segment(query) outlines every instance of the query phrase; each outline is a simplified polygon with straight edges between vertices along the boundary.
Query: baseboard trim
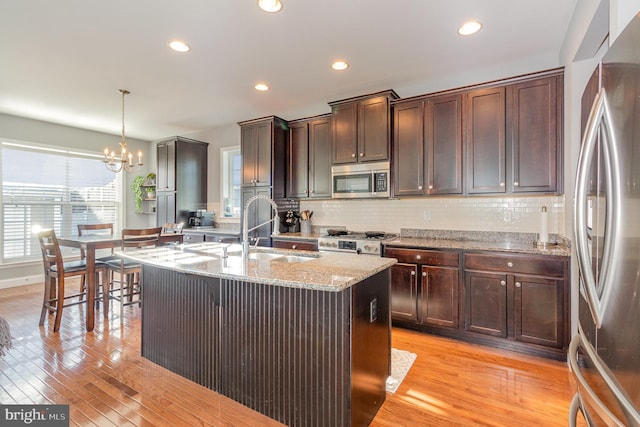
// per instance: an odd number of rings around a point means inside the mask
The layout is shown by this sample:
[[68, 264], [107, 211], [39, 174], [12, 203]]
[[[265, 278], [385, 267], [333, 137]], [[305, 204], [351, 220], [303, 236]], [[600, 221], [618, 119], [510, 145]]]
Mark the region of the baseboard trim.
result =
[[35, 275], [29, 276], [19, 277], [8, 279], [0, 280], [0, 289], [5, 289], [22, 286], [35, 284], [39, 283], [43, 283], [44, 279], [44, 275], [43, 274], [39, 275]]

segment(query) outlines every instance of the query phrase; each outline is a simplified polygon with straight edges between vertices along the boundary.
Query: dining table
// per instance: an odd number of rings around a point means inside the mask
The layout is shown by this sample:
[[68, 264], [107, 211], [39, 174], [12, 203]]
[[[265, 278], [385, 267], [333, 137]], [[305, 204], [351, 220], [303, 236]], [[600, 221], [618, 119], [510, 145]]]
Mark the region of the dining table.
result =
[[[112, 234], [98, 234], [78, 236], [60, 236], [57, 238], [60, 246], [70, 247], [84, 250], [87, 270], [87, 280], [86, 278], [87, 289], [86, 331], [93, 331], [95, 322], [95, 292], [96, 288], [95, 277], [95, 273], [96, 251], [102, 249], [110, 249], [120, 247], [122, 243], [122, 236], [118, 233]], [[183, 243], [183, 234], [179, 233], [160, 234], [159, 241], [160, 244], [174, 243]], [[107, 314], [108, 302], [105, 302], [105, 315]]]

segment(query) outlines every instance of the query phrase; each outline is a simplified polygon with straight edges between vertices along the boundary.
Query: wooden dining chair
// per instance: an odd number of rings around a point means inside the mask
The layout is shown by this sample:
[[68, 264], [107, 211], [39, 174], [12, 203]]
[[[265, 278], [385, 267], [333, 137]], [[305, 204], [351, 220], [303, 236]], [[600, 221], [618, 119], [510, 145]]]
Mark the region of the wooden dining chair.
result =
[[182, 233], [184, 223], [183, 225], [182, 221], [181, 223], [165, 223], [162, 228], [162, 234], [178, 234]]
[[[141, 306], [142, 300], [141, 289], [142, 285], [141, 276], [142, 267], [139, 263], [121, 258], [116, 261], [109, 261], [107, 264], [112, 272], [118, 273], [119, 280], [112, 279], [110, 285], [109, 294], [111, 298], [120, 302], [120, 322], [123, 323], [123, 308], [127, 305], [137, 304]], [[145, 229], [123, 229], [121, 248], [122, 252], [133, 249], [148, 247], [158, 246], [162, 227], [156, 227]], [[118, 287], [114, 287], [117, 282]]]
[[[82, 276], [86, 278], [87, 272], [86, 264], [83, 260], [69, 261], [64, 261], [57, 238], [53, 230], [44, 230], [37, 234], [43, 258], [45, 282], [44, 295], [39, 325], [42, 326], [47, 314], [55, 313], [53, 332], [59, 332], [63, 309], [65, 307], [86, 303], [86, 290], [82, 289], [77, 292], [68, 295], [65, 286], [65, 279], [71, 277], [78, 276]], [[98, 274], [98, 267], [96, 267], [96, 277]]]

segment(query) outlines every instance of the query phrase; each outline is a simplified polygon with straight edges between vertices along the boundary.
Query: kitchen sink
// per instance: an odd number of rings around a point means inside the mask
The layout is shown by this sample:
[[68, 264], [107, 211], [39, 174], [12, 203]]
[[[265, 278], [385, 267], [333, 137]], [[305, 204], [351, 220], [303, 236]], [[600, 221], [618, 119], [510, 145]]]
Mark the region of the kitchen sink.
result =
[[[250, 251], [248, 258], [249, 260], [264, 261], [270, 261], [286, 263], [297, 263], [309, 261], [318, 258], [315, 256], [289, 255], [279, 253], [259, 251]], [[234, 251], [234, 252], [227, 253], [229, 257], [242, 257], [242, 253]]]
[[309, 261], [314, 259], [317, 257], [306, 256], [284, 255], [274, 259], [274, 261], [283, 262], [293, 263], [297, 263]]

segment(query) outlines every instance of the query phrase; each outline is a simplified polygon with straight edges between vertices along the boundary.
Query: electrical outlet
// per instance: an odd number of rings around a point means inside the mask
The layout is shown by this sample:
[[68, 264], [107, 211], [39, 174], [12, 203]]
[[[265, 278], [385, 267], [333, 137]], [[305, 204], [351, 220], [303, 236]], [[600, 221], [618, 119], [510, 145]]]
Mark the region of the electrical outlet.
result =
[[506, 208], [503, 212], [503, 221], [506, 222], [511, 222], [512, 220], [512, 213], [510, 210], [506, 210]]
[[377, 299], [375, 298], [371, 301], [370, 302], [370, 323], [374, 323], [376, 321], [377, 317]]
[[426, 222], [427, 221], [431, 220], [431, 211], [427, 209], [425, 209], [423, 213], [423, 218]]

